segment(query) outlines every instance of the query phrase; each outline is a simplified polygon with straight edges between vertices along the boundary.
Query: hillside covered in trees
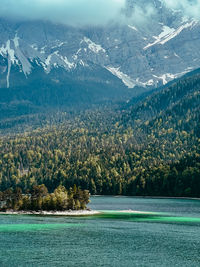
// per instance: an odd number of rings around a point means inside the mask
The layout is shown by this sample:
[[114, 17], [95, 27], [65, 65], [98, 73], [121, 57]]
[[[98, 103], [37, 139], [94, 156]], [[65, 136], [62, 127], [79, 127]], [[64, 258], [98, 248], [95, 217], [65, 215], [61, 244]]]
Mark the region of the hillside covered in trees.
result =
[[0, 190], [4, 191], [9, 188], [15, 190], [18, 186], [25, 192], [38, 185], [44, 184], [51, 193], [60, 185], [70, 188], [75, 184], [85, 190], [89, 190], [91, 194], [173, 196], [189, 196], [200, 197], [200, 73], [195, 73], [190, 76], [179, 80], [145, 98], [131, 104], [100, 107], [71, 115], [64, 112], [52, 115], [53, 124], [47, 120], [41, 127], [23, 134], [2, 136], [0, 140]]

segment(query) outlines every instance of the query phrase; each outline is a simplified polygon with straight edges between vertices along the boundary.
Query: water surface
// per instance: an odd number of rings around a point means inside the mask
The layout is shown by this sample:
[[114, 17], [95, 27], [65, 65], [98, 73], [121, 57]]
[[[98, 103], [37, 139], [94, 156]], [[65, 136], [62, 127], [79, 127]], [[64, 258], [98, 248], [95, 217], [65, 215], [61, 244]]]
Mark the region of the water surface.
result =
[[[194, 200], [133, 198], [125, 197], [92, 197], [91, 208], [97, 210], [104, 210], [103, 214], [95, 216], [83, 217], [63, 217], [43, 216], [9, 215], [0, 215], [0, 266], [200, 266], [200, 201]], [[120, 210], [128, 210], [130, 209], [139, 211], [150, 212], [134, 214], [129, 212], [121, 213]]]

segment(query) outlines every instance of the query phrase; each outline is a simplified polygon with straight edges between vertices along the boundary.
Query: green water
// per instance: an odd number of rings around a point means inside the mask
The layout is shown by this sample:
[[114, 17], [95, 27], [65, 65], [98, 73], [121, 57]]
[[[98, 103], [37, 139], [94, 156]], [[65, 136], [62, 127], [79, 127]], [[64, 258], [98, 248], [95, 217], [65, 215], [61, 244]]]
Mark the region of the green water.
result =
[[[196, 200], [158, 199], [128, 198], [124, 197], [92, 197], [91, 209], [102, 210], [102, 214], [94, 216], [82, 217], [25, 216], [17, 215], [0, 215], [0, 266], [115, 266], [200, 266], [200, 201]], [[147, 212], [143, 213], [119, 212], [128, 209]]]

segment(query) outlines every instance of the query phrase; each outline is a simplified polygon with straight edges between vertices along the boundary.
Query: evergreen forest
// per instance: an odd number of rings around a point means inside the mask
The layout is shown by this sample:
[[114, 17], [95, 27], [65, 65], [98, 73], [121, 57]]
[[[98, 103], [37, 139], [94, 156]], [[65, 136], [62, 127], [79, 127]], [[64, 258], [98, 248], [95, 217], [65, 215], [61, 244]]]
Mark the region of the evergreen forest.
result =
[[[148, 196], [195, 197], [200, 197], [200, 73], [194, 74], [171, 83], [164, 88], [154, 91], [149, 95], [133, 99], [128, 103], [119, 103], [96, 106], [79, 111], [60, 110], [55, 112], [49, 111], [44, 114], [30, 115], [0, 120], [1, 135], [0, 140], [0, 191], [5, 192], [8, 188], [14, 192], [20, 188], [22, 193], [31, 192], [38, 186], [43, 185], [48, 193], [41, 205], [48, 207], [47, 200], [58, 191], [66, 187], [69, 196], [74, 185], [81, 190], [87, 190], [92, 194], [115, 195]], [[80, 203], [74, 206], [86, 207]]]

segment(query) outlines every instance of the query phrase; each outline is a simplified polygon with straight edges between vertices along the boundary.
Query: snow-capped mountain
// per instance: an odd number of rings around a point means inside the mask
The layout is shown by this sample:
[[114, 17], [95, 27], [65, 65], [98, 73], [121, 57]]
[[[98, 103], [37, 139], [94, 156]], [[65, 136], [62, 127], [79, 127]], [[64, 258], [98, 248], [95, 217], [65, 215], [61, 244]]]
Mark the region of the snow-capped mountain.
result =
[[[159, 0], [149, 1], [154, 7], [156, 11], [150, 15], [152, 17], [146, 22], [139, 22], [130, 16], [134, 10], [134, 0], [129, 0], [127, 3], [127, 21], [119, 22], [113, 22], [106, 26], [77, 28], [64, 25], [60, 25], [42, 21], [16, 22], [0, 19], [0, 88], [9, 88], [19, 86], [23, 83], [24, 87], [36, 69], [44, 72], [47, 76], [55, 70], [65, 70], [68, 76], [73, 75], [79, 80], [90, 80], [98, 79], [98, 72], [101, 70], [107, 77], [100, 75], [99, 79], [103, 83], [112, 84], [112, 76], [116, 78], [114, 84], [119, 80], [118, 86], [125, 86], [129, 88], [134, 88], [137, 86], [148, 88], [156, 87], [182, 75], [200, 66], [200, 22], [191, 18], [184, 17], [181, 11], [176, 11], [168, 8]], [[50, 77], [55, 83], [59, 83], [58, 71], [56, 71], [56, 77]], [[141, 7], [145, 5], [146, 0], [140, 0]], [[19, 72], [20, 79], [16, 78]]]

